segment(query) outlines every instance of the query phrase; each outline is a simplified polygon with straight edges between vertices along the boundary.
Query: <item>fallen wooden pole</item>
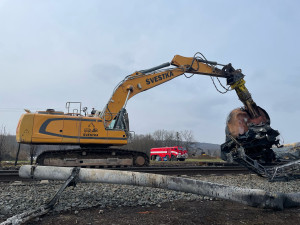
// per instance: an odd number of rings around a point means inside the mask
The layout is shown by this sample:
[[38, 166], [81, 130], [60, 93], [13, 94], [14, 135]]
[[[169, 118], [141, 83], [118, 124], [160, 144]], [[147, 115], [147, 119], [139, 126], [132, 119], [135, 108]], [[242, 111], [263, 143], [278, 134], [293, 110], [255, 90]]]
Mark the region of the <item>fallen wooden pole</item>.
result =
[[[166, 189], [197, 194], [207, 196], [238, 202], [254, 207], [267, 208], [279, 210], [290, 207], [295, 207], [300, 206], [300, 193], [292, 193], [288, 194], [282, 193], [272, 193], [257, 189], [248, 189], [230, 186], [186, 178], [176, 177], [162, 175], [125, 171], [119, 171], [99, 169], [91, 169], [81, 168], [78, 177], [78, 181], [89, 183], [104, 183], [128, 185], [142, 186]], [[19, 172], [19, 176], [25, 178], [31, 178], [45, 180], [67, 180], [72, 173], [73, 167], [62, 167], [40, 166], [35, 166], [25, 165], [20, 168]]]

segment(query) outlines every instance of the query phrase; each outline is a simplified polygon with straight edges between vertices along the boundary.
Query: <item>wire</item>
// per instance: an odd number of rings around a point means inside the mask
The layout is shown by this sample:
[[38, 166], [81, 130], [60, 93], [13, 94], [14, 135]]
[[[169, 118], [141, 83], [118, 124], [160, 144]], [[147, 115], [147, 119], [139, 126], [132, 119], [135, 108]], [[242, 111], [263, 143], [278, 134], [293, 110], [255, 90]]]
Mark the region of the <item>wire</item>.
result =
[[184, 72], [184, 76], [187, 78], [190, 78], [194, 76], [194, 74], [192, 74], [189, 76], [187, 76]]
[[221, 91], [218, 89], [212, 76], [210, 76], [211, 79], [215, 88], [219, 93], [224, 94], [228, 92], [228, 89], [225, 89], [225, 91]]
[[[196, 70], [200, 69], [199, 68], [199, 61], [196, 59], [200, 59], [204, 61], [208, 61], [204, 55], [200, 52], [196, 52], [193, 57], [193, 59], [191, 65], [189, 67], [191, 68], [196, 60], [197, 64], [197, 68]], [[219, 93], [224, 94], [228, 92], [228, 91], [232, 91], [232, 88], [231, 90], [230, 85], [228, 88], [224, 86], [221, 82], [217, 76], [217, 79], [220, 85], [225, 91], [222, 91], [218, 89], [217, 85], [216, 85], [213, 77], [211, 75], [210, 77], [211, 79], [215, 88]], [[192, 76], [187, 76], [184, 72], [184, 74], [186, 78], [190, 78], [195, 74], [190, 75]], [[206, 64], [211, 65], [209, 66], [215, 67], [215, 66], [207, 62]]]
[[[228, 92], [228, 91], [232, 91], [232, 88], [231, 90], [230, 85], [228, 88], [224, 86], [221, 82], [217, 76], [217, 79], [220, 85], [225, 91], [220, 91], [217, 87], [215, 83], [214, 78], [211, 76], [210, 76], [213, 83], [215, 87], [215, 88], [219, 93], [224, 94]], [[204, 58], [206, 61], [208, 61], [204, 55], [202, 53], [198, 52], [197, 52], [194, 57], [198, 54], [200, 54], [203, 58], [199, 57], [202, 59]], [[210, 65], [211, 66], [215, 66], [208, 63], [206, 63]]]
[[113, 119], [113, 115], [108, 106], [108, 103], [107, 106], [107, 110], [110, 116], [110, 119], [108, 120], [105, 119], [105, 116], [104, 119], [107, 123], [108, 122], [112, 121]]
[[224, 89], [228, 91], [232, 91], [232, 88], [231, 90], [230, 86], [227, 88], [222, 84], [218, 77], [217, 78], [217, 79], [219, 83]]
[[[202, 58], [200, 57], [196, 57], [198, 53], [199, 54], [201, 55], [205, 58], [203, 54], [199, 52], [196, 52], [193, 57], [193, 59], [191, 65], [190, 64], [189, 68], [192, 68], [195, 61], [196, 60], [197, 64], [197, 69], [195, 70], [198, 70], [200, 66], [199, 65], [198, 59], [197, 61], [196, 59], [198, 58]], [[190, 78], [194, 76], [194, 73], [189, 76], [187, 76], [184, 72], [184, 76], [187, 78]]]

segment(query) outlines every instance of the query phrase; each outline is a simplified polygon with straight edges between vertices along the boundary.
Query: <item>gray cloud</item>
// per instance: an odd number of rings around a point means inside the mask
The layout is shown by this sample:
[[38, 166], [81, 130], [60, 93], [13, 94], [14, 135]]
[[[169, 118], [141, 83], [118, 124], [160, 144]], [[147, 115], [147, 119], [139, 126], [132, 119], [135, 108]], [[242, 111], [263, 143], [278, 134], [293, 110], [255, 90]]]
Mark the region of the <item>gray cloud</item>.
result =
[[[174, 0], [171, 5], [168, 1], [115, 1], [111, 2], [99, 1], [16, 1], [1, 1], [0, 6], [0, 73], [1, 77], [0, 100], [0, 125], [5, 125], [10, 133], [14, 133], [22, 108], [38, 109], [55, 108], [63, 110], [66, 101], [82, 101], [85, 106], [102, 109], [119, 81], [125, 76], [135, 71], [152, 67], [171, 60], [175, 53], [190, 57], [197, 51], [204, 53], [208, 59], [225, 64], [231, 62], [235, 68], [241, 68], [246, 75], [246, 84], [256, 102], [267, 110], [271, 116], [273, 126], [283, 134], [286, 142], [299, 141], [298, 130], [300, 123], [299, 115], [300, 107], [297, 103], [300, 93], [299, 57], [300, 51], [298, 43], [300, 18], [298, 11], [299, 1], [290, 1], [283, 3], [279, 1], [253, 1], [249, 2], [239, 1], [211, 1], [203, 2]], [[225, 121], [226, 117], [231, 110], [242, 105], [233, 91], [223, 96], [216, 91], [208, 77], [195, 76], [191, 79], [179, 78], [136, 96], [128, 104], [132, 129], [139, 133], [145, 133], [160, 129], [180, 130], [192, 129], [197, 140], [219, 143], [223, 142]]]

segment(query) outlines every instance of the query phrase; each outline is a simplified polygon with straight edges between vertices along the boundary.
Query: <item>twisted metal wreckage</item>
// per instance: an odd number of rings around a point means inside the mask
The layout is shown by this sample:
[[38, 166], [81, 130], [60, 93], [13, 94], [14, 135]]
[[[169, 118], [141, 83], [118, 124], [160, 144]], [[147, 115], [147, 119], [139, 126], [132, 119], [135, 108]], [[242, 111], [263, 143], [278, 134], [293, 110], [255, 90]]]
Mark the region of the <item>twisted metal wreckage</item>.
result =
[[34, 218], [45, 214], [55, 207], [59, 198], [61, 193], [69, 186], [75, 186], [77, 182], [90, 183], [104, 183], [141, 186], [166, 189], [202, 195], [233, 201], [254, 207], [267, 208], [267, 209], [282, 210], [285, 208], [296, 207], [300, 207], [300, 193], [272, 193], [259, 189], [249, 189], [230, 186], [186, 178], [137, 172], [92, 169], [73, 167], [29, 166], [31, 165], [25, 165], [20, 168], [19, 173], [20, 177], [25, 178], [29, 178], [41, 180], [61, 180], [65, 182], [50, 201], [46, 204], [35, 210], [28, 211], [14, 216], [1, 223], [1, 225], [12, 224], [19, 224], [24, 223]]

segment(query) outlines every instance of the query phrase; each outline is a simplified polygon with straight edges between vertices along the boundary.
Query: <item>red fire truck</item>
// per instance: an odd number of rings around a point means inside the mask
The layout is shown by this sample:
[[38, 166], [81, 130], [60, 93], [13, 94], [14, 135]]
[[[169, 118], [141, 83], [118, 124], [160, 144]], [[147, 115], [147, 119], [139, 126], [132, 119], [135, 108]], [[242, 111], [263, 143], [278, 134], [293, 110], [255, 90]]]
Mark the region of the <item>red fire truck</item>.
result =
[[173, 147], [168, 147], [152, 148], [150, 151], [150, 156], [151, 160], [168, 161], [184, 161], [187, 157], [188, 159], [188, 153], [186, 149], [180, 146], [175, 146]]

